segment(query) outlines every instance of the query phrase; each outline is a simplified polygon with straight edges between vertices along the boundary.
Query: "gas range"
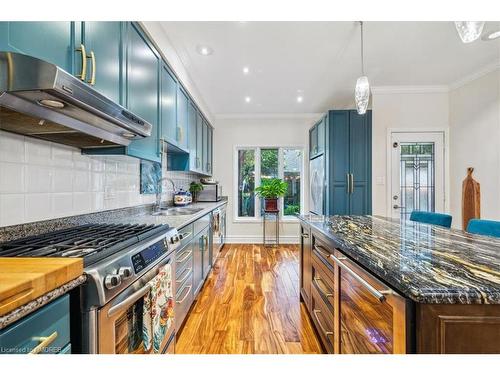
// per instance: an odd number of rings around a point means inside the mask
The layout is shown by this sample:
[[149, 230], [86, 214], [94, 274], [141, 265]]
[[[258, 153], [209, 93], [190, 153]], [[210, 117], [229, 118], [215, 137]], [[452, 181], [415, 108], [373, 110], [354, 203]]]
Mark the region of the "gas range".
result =
[[96, 224], [95, 224], [88, 224], [16, 240], [0, 244], [0, 257], [82, 257], [87, 280], [79, 289], [77, 297], [80, 308], [82, 332], [82, 352], [87, 353], [111, 352], [114, 346], [102, 341], [107, 337], [98, 337], [99, 326], [104, 320], [99, 311], [103, 310], [110, 316], [120, 309], [127, 308], [127, 304], [139, 299], [146, 293], [148, 283], [156, 274], [160, 267], [169, 264], [175, 268], [175, 251], [183, 238], [176, 229], [165, 225]]

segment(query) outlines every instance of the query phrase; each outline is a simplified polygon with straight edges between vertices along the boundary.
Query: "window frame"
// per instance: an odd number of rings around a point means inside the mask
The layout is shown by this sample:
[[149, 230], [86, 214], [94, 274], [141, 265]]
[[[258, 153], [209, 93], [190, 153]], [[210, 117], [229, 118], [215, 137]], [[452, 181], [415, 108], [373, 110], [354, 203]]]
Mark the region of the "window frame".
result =
[[[278, 177], [284, 180], [284, 167], [283, 150], [288, 149], [301, 151], [300, 192], [300, 214], [304, 213], [305, 196], [304, 192], [305, 186], [305, 157], [304, 153], [305, 147], [302, 145], [289, 145], [284, 146], [266, 145], [255, 146], [249, 145], [235, 145], [233, 152], [233, 194], [235, 202], [233, 205], [233, 222], [238, 223], [257, 223], [262, 221], [261, 208], [261, 200], [256, 194], [254, 197], [255, 216], [251, 217], [243, 216], [238, 215], [238, 177], [239, 175], [238, 154], [240, 150], [254, 150], [255, 160], [255, 187], [260, 186], [261, 182], [261, 149], [278, 149]], [[279, 197], [280, 217], [281, 222], [298, 222], [298, 218], [292, 215], [283, 215], [284, 211], [284, 199]]]

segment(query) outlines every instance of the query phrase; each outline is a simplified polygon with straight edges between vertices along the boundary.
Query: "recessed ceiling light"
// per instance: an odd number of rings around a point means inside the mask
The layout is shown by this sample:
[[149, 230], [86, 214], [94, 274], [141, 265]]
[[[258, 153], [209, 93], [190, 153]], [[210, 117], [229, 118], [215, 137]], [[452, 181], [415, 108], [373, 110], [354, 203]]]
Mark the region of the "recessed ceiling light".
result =
[[244, 74], [248, 74], [249, 72], [249, 67], [243, 67], [243, 72]]
[[213, 54], [213, 50], [211, 47], [207, 46], [206, 46], [201, 45], [197, 46], [197, 52], [202, 55], [205, 56], [207, 56]]
[[246, 98], [245, 96], [245, 101], [246, 103], [250, 103], [251, 101], [251, 99], [248, 95]]
[[297, 101], [298, 103], [302, 103], [303, 101], [303, 97], [302, 96], [298, 96], [297, 99]]
[[495, 30], [497, 31], [493, 31], [484, 35], [483, 35], [481, 39], [484, 41], [488, 41], [493, 40], [500, 38], [500, 30]]

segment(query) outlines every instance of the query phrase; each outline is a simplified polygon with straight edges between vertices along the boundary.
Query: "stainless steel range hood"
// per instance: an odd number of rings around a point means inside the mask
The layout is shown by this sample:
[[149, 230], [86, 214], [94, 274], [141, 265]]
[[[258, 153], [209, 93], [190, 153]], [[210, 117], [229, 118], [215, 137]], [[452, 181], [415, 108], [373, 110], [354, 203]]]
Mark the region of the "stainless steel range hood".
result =
[[128, 145], [132, 140], [149, 136], [153, 126], [107, 98], [85, 83], [53, 64], [23, 54], [8, 52], [0, 52], [0, 130], [8, 131], [81, 148], [109, 147], [119, 145]]

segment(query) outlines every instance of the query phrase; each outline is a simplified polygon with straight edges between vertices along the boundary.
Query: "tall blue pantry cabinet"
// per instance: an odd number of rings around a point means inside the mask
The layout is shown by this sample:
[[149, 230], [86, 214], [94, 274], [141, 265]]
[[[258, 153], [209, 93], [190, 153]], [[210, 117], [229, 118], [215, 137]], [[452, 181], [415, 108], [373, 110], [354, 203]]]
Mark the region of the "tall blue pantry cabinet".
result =
[[[365, 115], [360, 115], [354, 110], [331, 110], [326, 117], [327, 121], [325, 128], [325, 182], [326, 190], [324, 195], [325, 213], [329, 215], [360, 215], [371, 214], [372, 210], [371, 196], [372, 192], [371, 180], [372, 158], [372, 111], [367, 111]], [[322, 142], [311, 137], [317, 137], [317, 131], [310, 131], [310, 145], [316, 146]], [[322, 147], [311, 147], [311, 155], [316, 154]]]

